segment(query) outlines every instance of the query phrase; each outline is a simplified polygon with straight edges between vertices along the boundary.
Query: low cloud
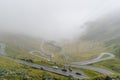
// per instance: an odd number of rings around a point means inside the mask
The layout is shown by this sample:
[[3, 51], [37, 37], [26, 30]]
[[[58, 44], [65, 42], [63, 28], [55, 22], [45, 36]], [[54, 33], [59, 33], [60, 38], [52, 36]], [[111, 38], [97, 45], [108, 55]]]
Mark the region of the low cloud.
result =
[[30, 35], [34, 36], [41, 37], [48, 40], [54, 40], [69, 39], [73, 39], [79, 37], [85, 29], [85, 27], [83, 27], [83, 24], [100, 16], [110, 12], [116, 10], [120, 8], [120, 1], [118, 0], [1, 0], [0, 3], [0, 31], [8, 32], [12, 32]]

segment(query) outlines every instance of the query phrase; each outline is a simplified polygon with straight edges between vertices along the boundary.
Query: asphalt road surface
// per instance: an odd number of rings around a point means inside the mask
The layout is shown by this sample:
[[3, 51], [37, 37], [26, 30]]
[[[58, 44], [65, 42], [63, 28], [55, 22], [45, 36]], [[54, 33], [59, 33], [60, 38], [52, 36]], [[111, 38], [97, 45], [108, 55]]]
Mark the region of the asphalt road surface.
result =
[[[95, 63], [102, 61], [111, 59], [115, 57], [116, 56], [111, 53], [103, 52], [105, 53], [100, 53], [100, 54], [97, 58], [90, 60], [79, 62], [73, 62], [70, 64], [75, 65], [87, 65]], [[104, 55], [108, 55], [108, 57], [102, 58]]]
[[76, 71], [77, 73], [81, 73], [81, 72], [73, 70], [72, 71], [72, 72], [68, 70], [67, 71], [67, 72], [61, 70], [60, 68], [56, 69], [55, 69], [51, 67], [40, 65], [28, 62], [25, 61], [12, 59], [13, 60], [16, 62], [29, 66], [34, 67], [32, 68], [40, 69], [46, 71], [52, 72], [57, 74], [65, 76], [70, 77], [81, 79], [89, 78], [83, 74], [81, 75], [76, 75]]
[[[44, 41], [42, 41], [42, 43], [40, 47], [40, 50], [30, 51], [29, 53], [34, 56], [39, 57], [45, 60], [50, 61], [51, 59], [52, 57], [53, 59], [54, 55], [53, 53], [49, 53], [49, 54], [45, 52], [44, 48], [43, 50]], [[39, 53], [40, 54], [35, 54], [35, 53]]]
[[[104, 69], [90, 66], [86, 66], [90, 64], [91, 64], [105, 60], [107, 60], [111, 59], [115, 57], [116, 56], [111, 53], [103, 52], [105, 53], [100, 53], [100, 55], [96, 58], [91, 60], [79, 62], [72, 62], [72, 63], [68, 65], [63, 65], [65, 66], [69, 66], [79, 68], [87, 69], [91, 70], [96, 71], [102, 74], [114, 74], [114, 72]], [[103, 58], [101, 58], [105, 55], [109, 55], [107, 57]], [[41, 47], [42, 47], [42, 46], [41, 45]]]
[[86, 66], [74, 65], [69, 65], [67, 66], [72, 66], [73, 67], [86, 69], [91, 70], [98, 72], [102, 74], [114, 74], [114, 72], [104, 69], [91, 66]]
[[[79, 79], [83, 79], [88, 78], [87, 76], [83, 74], [79, 75], [75, 74], [78, 73], [82, 73], [82, 72], [74, 70], [70, 71], [67, 69], [67, 72], [63, 71], [62, 70], [61, 68], [55, 69], [52, 67], [45, 66], [32, 63], [21, 60], [14, 59], [9, 57], [6, 56], [8, 55], [4, 55], [5, 51], [5, 45], [1, 44], [3, 45], [0, 44], [0, 51], [1, 49], [0, 53], [3, 57], [7, 58], [16, 62], [22, 64], [32, 67], [38, 69], [51, 72], [54, 73], [64, 76], [71, 77]], [[3, 51], [4, 51], [4, 52], [3, 53]]]
[[[89, 78], [83, 74], [81, 75], [77, 75], [75, 74], [76, 72], [81, 73], [81, 72], [74, 70], [71, 72], [69, 71], [65, 72], [60, 69], [61, 68], [55, 69], [51, 67], [40, 65], [28, 62], [20, 60], [13, 59], [8, 57], [6, 57], [5, 52], [5, 44], [1, 43], [0, 44], [0, 52], [2, 56], [3, 54], [3, 56], [12, 60], [18, 63], [33, 67], [34, 68], [38, 69], [42, 69], [42, 70], [51, 72], [61, 75], [69, 77], [71, 77], [71, 76], [75, 78], [82, 79]], [[70, 66], [78, 68], [82, 68], [91, 70], [99, 72], [103, 74], [115, 74], [113, 72], [105, 69], [93, 67], [91, 66], [85, 66], [87, 64], [95, 63], [97, 61], [98, 62], [103, 60], [107, 60], [115, 57], [113, 54], [109, 53], [101, 53], [97, 58], [87, 61], [81, 62], [85, 64], [84, 66], [79, 65], [81, 63], [79, 62], [74, 62], [77, 64], [64, 65], [66, 66]], [[109, 56], [105, 58], [102, 58], [103, 54], [104, 56], [106, 54], [110, 55]]]

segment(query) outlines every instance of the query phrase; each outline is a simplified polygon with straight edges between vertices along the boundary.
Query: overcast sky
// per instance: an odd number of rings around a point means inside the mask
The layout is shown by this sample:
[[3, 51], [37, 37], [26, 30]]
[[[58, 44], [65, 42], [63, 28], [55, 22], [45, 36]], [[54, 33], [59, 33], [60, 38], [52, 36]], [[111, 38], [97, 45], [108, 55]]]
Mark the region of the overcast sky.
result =
[[72, 39], [77, 36], [85, 30], [82, 26], [85, 22], [92, 20], [105, 14], [115, 10], [120, 9], [120, 0], [0, 0], [0, 31], [5, 31], [21, 33], [37, 36], [39, 36], [46, 39], [58, 40], [59, 39]]

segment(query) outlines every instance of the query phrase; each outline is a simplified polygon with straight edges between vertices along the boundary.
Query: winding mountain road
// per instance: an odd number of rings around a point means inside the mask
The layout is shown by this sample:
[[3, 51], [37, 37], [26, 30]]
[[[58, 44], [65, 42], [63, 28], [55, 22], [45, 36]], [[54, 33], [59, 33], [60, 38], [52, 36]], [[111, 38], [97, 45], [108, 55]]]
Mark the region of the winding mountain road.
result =
[[[111, 53], [103, 52], [105, 53], [100, 53], [100, 54], [97, 58], [90, 60], [79, 62], [72, 62], [71, 65], [87, 65], [95, 63], [102, 61], [111, 59], [115, 57], [116, 56]], [[108, 57], [102, 58], [104, 55], [108, 55]]]
[[[90, 64], [96, 63], [102, 61], [111, 59], [115, 57], [116, 56], [111, 53], [103, 52], [105, 53], [100, 53], [100, 55], [96, 58], [90, 60], [79, 62], [73, 62], [70, 64], [66, 64], [63, 66], [69, 66], [79, 68], [87, 69], [92, 70], [98, 72], [102, 74], [114, 74], [114, 72], [104, 69], [91, 66], [87, 66]], [[101, 58], [105, 55], [109, 55], [107, 57]], [[67, 59], [65, 56], [66, 60], [67, 62]], [[41, 47], [42, 47], [42, 46], [41, 45]]]
[[[0, 45], [0, 55], [5, 58], [9, 59], [18, 63], [26, 65], [34, 68], [42, 70], [47, 71], [58, 74], [64, 76], [71, 77], [79, 79], [83, 79], [88, 78], [88, 77], [81, 72], [75, 70], [69, 71], [68, 68], [66, 73], [66, 71], [62, 71], [62, 69], [61, 68], [55, 69], [52, 67], [51, 67], [40, 65], [33, 63], [28, 62], [21, 60], [14, 59], [9, 57], [6, 56], [8, 55], [4, 55], [5, 53], [5, 45], [1, 44]], [[76, 73], [82, 73], [81, 75], [77, 75]]]
[[47, 71], [61, 75], [69, 77], [71, 77], [79, 79], [82, 79], [89, 78], [83, 74], [81, 75], [77, 75], [75, 74], [76, 72], [81, 73], [83, 73], [75, 70], [74, 69], [71, 73], [70, 71], [65, 72], [60, 69], [61, 68], [55, 69], [54, 68], [45, 66], [32, 63], [20, 60], [12, 59], [13, 60], [18, 63], [24, 64], [25, 65], [30, 66], [34, 68], [39, 69], [46, 71]]
[[66, 65], [68, 66], [72, 66], [73, 67], [86, 69], [91, 70], [98, 72], [102, 74], [114, 74], [114, 72], [104, 69], [91, 66], [86, 66], [74, 65]]
[[[43, 52], [39, 51], [30, 51], [29, 53], [34, 56], [39, 57], [42, 59], [49, 61], [51, 60], [47, 57], [49, 56], [46, 56]], [[38, 55], [34, 53], [39, 53], [39, 55]]]
[[[45, 60], [50, 61], [52, 60], [50, 59], [54, 57], [54, 54], [53, 53], [49, 53], [49, 54], [45, 52], [44, 47], [43, 49], [44, 41], [42, 41], [42, 43], [40, 47], [40, 50], [38, 50], [30, 51], [29, 53], [34, 56], [39, 57]], [[39, 53], [39, 55], [38, 55], [34, 53]]]
[[[82, 79], [89, 78], [83, 74], [81, 75], [76, 75], [75, 73], [79, 71], [74, 70], [71, 72], [69, 71], [65, 72], [60, 69], [61, 68], [55, 69], [51, 67], [40, 65], [28, 62], [21, 60], [19, 60], [8, 57], [7, 56], [5, 53], [5, 44], [1, 43], [0, 44], [0, 54], [6, 58], [8, 58], [18, 63], [33, 67], [34, 68], [41, 69], [42, 67], [42, 70], [51, 72], [61, 75], [69, 77], [71, 77], [71, 76], [75, 78]], [[105, 60], [111, 59], [115, 57], [116, 56], [110, 53], [101, 53], [97, 58], [87, 61], [79, 62], [72, 62], [74, 63], [67, 65], [63, 65], [65, 66], [69, 66], [79, 68], [87, 69], [91, 70], [96, 71], [103, 74], [115, 74], [113, 72], [105, 69], [93, 67], [91, 66], [84, 66], [86, 65], [94, 63]], [[103, 58], [101, 57], [106, 54], [109, 56], [105, 58]], [[42, 54], [42, 50], [41, 52], [40, 50], [41, 56], [45, 56], [46, 55]], [[33, 55], [32, 53], [34, 53], [34, 51], [29, 52]], [[83, 72], [78, 72], [81, 73]], [[36, 50], [35, 52], [37, 52]]]
[[48, 55], [47, 51], [46, 53], [43, 47], [45, 42], [46, 41], [42, 41], [42, 43], [40, 47], [40, 50], [45, 54], [49, 56], [54, 57], [54, 54], [53, 53], [49, 53]]
[[0, 54], [2, 55], [6, 55], [5, 51], [6, 49], [6, 48], [5, 44], [1, 43], [0, 44]]
[[[97, 58], [90, 60], [79, 62], [73, 62], [69, 65], [67, 66], [70, 66], [78, 68], [88, 69], [91, 70], [96, 71], [103, 74], [114, 74], [114, 72], [104, 69], [100, 68], [98, 68], [91, 66], [87, 66], [90, 64], [91, 64], [102, 61], [111, 59], [115, 57], [116, 56], [111, 53], [103, 52], [105, 53], [100, 53], [100, 54]], [[101, 58], [105, 55], [108, 55], [108, 57]]]

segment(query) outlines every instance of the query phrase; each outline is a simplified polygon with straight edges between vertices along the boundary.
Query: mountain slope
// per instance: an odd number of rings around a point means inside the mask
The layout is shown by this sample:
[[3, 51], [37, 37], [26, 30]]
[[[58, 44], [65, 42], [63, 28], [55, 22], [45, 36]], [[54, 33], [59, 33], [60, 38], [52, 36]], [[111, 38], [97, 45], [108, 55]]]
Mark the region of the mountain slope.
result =
[[119, 61], [120, 63], [120, 14], [119, 16], [120, 12], [118, 12], [120, 11], [109, 14], [102, 16], [104, 17], [99, 18], [94, 21], [88, 23], [86, 26], [88, 26], [86, 33], [87, 34], [83, 34], [85, 35], [81, 37], [82, 41], [90, 41], [91, 43], [93, 42], [102, 43], [107, 50], [105, 51], [110, 52], [116, 55], [116, 58], [111, 60], [104, 61], [93, 64], [92, 64], [93, 66], [106, 68], [114, 71], [120, 73], [120, 69], [119, 65], [120, 67]]
[[81, 38], [84, 40], [100, 40], [101, 41], [106, 40], [110, 39], [108, 40], [114, 39], [118, 39], [116, 38], [120, 37], [119, 33], [120, 35], [120, 18], [119, 14], [120, 12], [116, 12], [118, 13], [114, 13], [107, 15], [106, 15], [101, 18], [99, 18], [95, 21], [91, 22], [87, 24], [88, 28], [86, 34]]

